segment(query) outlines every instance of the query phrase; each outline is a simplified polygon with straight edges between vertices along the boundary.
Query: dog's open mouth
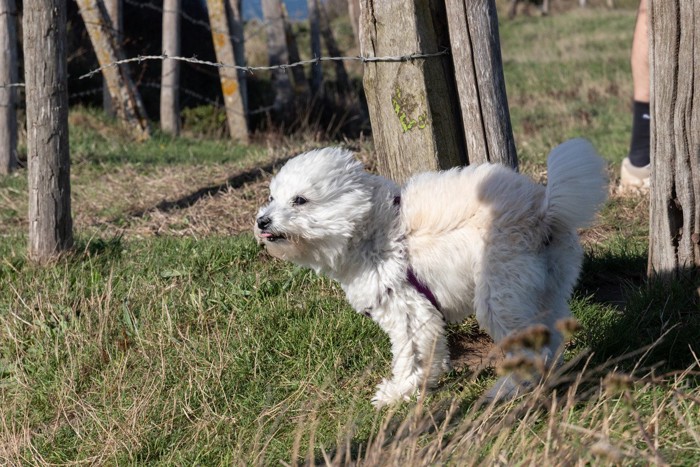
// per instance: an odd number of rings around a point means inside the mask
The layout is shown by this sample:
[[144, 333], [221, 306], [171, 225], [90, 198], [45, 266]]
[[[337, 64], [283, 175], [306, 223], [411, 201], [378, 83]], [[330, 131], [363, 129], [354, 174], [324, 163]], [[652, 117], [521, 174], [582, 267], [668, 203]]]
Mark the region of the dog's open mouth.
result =
[[275, 242], [281, 240], [286, 240], [286, 238], [283, 234], [279, 234], [267, 231], [261, 231], [259, 235], [261, 238], [267, 241], [271, 242]]

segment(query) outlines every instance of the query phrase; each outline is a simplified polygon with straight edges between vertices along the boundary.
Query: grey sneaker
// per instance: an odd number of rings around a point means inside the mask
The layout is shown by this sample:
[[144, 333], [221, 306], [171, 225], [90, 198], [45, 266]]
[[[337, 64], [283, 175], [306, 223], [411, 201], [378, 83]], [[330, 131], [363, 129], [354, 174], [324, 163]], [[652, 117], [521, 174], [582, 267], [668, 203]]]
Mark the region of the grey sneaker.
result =
[[635, 167], [630, 161], [628, 157], [625, 157], [622, 163], [621, 170], [620, 191], [640, 191], [645, 192], [649, 190], [651, 170], [650, 163], [643, 167]]

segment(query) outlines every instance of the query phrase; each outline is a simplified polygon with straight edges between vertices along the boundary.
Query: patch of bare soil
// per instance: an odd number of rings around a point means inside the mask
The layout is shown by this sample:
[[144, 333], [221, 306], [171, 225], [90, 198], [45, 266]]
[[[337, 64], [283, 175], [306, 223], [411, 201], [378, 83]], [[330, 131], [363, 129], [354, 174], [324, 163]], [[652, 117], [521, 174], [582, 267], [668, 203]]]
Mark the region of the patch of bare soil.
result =
[[471, 316], [461, 323], [448, 325], [447, 330], [447, 338], [452, 368], [460, 372], [466, 372], [476, 375], [490, 367], [496, 367], [502, 360], [504, 355], [500, 347], [496, 345], [487, 333], [480, 328], [475, 317]]
[[489, 367], [496, 367], [500, 361], [504, 358], [502, 351], [485, 332], [479, 331], [479, 332], [466, 334], [459, 332], [450, 335], [448, 342], [451, 360], [453, 368], [460, 371], [469, 371], [476, 374]]

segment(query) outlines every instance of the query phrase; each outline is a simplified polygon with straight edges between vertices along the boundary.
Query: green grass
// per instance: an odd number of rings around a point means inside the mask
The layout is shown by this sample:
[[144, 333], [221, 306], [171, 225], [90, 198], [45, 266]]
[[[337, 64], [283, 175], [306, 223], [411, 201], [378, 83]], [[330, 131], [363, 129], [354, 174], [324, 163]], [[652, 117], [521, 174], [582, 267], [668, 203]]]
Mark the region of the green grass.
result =
[[632, 88], [629, 53], [635, 16], [631, 11], [587, 11], [583, 10], [539, 19], [517, 17], [514, 21], [502, 21], [500, 27], [505, 77], [513, 127], [521, 159], [528, 160], [541, 158], [542, 154], [558, 143], [572, 137], [585, 136], [612, 162], [619, 163], [626, 154], [631, 123], [630, 111]]
[[[366, 465], [581, 464], [657, 464], [696, 465], [700, 462], [700, 395], [697, 361], [700, 315], [692, 284], [677, 282], [666, 286], [645, 281], [648, 203], [636, 198], [613, 196], [603, 211], [599, 225], [585, 232], [586, 260], [571, 306], [583, 327], [566, 349], [567, 366], [518, 401], [496, 407], [477, 408], [475, 402], [496, 376], [494, 370], [475, 375], [461, 368], [444, 377], [439, 389], [427, 396], [377, 413], [369, 403], [376, 383], [389, 372], [389, 342], [374, 323], [350, 310], [337, 284], [261, 253], [250, 236], [139, 234], [125, 228], [141, 201], [127, 198], [139, 186], [139, 196], [150, 196], [141, 184], [152, 184], [149, 205], [215, 184], [235, 171], [269, 162], [270, 154], [260, 146], [244, 148], [217, 139], [171, 138], [157, 134], [148, 143], [131, 143], [110, 120], [95, 111], [80, 109], [72, 112], [71, 151], [77, 242], [73, 253], [41, 268], [26, 259], [26, 172], [0, 180], [0, 464], [233, 465], [355, 461]], [[570, 136], [590, 137], [615, 169], [626, 151], [631, 118], [627, 107], [631, 93], [628, 58], [634, 12], [593, 10], [501, 23], [502, 45], [513, 125], [524, 171], [541, 172], [548, 148]], [[227, 200], [243, 211], [249, 188], [243, 187]], [[473, 335], [473, 321], [449, 329], [453, 338]], [[110, 231], [95, 227], [93, 218], [110, 225]], [[281, 146], [272, 153], [285, 156], [290, 149]]]
[[131, 164], [145, 169], [150, 166], [171, 165], [218, 164], [250, 159], [251, 154], [259, 153], [262, 149], [255, 145], [248, 147], [237, 145], [221, 139], [184, 137], [174, 139], [153, 127], [153, 137], [143, 142], [137, 143], [131, 140], [125, 132], [119, 128], [119, 122], [115, 119], [106, 116], [99, 110], [87, 108], [73, 109], [70, 136], [72, 165], [79, 176], [86, 167], [97, 168], [103, 171], [109, 170], [116, 166]]
[[[371, 384], [348, 391], [362, 374], [369, 382], [385, 371], [388, 343], [372, 322], [350, 311], [336, 287], [304, 270], [292, 268], [264, 257], [250, 237], [222, 239], [155, 239], [139, 242], [117, 240], [79, 243], [79, 253], [48, 268], [36, 268], [15, 252], [22, 246], [12, 245], [0, 267], [0, 297], [2, 372], [2, 417], [10, 431], [26, 429], [42, 433], [33, 440], [47, 462], [87, 460], [104, 451], [104, 436], [130, 441], [128, 446], [116, 446], [105, 460], [116, 463], [150, 461], [204, 463], [230, 456], [234, 459], [253, 459], [260, 449], [248, 452], [257, 436], [259, 443], [267, 442], [266, 455], [283, 459], [302, 418], [316, 409], [344, 413], [360, 408], [370, 413]], [[338, 420], [319, 420], [320, 441], [328, 445], [334, 441]]]
[[[32, 265], [23, 256], [23, 241], [3, 242], [0, 270], [0, 413], [5, 429], [4, 445], [11, 447], [13, 436], [32, 432], [31, 445], [17, 443], [19, 451], [4, 453], [54, 463], [68, 462], [193, 464], [266, 463], [290, 459], [290, 450], [298, 436], [305, 457], [309, 436], [314, 435], [314, 457], [322, 456], [321, 445], [331, 452], [344, 431], [352, 429], [354, 448], [369, 444], [382, 418], [369, 405], [374, 383], [389, 371], [389, 341], [371, 321], [350, 311], [336, 285], [327, 280], [264, 255], [249, 236], [230, 238], [155, 238], [139, 241], [78, 239], [77, 253], [43, 269]], [[597, 365], [604, 365], [607, 359], [652, 343], [673, 324], [683, 323], [682, 310], [690, 311], [686, 293], [678, 287], [671, 290], [629, 290], [630, 305], [623, 313], [579, 295], [571, 304], [585, 329], [574, 341], [571, 356], [592, 346]], [[454, 399], [459, 405], [457, 432], [480, 413], [470, 407], [490, 380], [454, 373], [427, 402], [436, 412]], [[696, 340], [698, 327], [684, 329], [651, 353], [642, 366], [654, 365], [666, 358], [665, 370], [687, 368], [693, 357], [673, 357]], [[636, 409], [641, 417], [668, 394], [657, 387], [634, 392], [634, 403], [627, 407], [603, 398], [597, 401], [627, 414]], [[570, 415], [576, 426], [593, 426], [598, 413], [590, 413], [581, 393]], [[603, 256], [595, 260], [611, 266], [627, 264], [624, 252], [620, 260]], [[412, 416], [414, 408], [407, 403], [391, 421]], [[629, 369], [640, 361], [628, 358], [616, 366]], [[629, 418], [616, 429], [630, 437]], [[588, 371], [586, 379], [591, 386], [601, 372]], [[666, 313], [664, 326], [657, 322], [659, 311]], [[699, 416], [697, 405], [690, 405], [687, 412]], [[546, 426], [545, 414], [531, 419]], [[489, 459], [489, 450], [471, 453]], [[434, 440], [424, 433], [420, 441], [428, 444]], [[688, 390], [689, 397], [698, 397], [697, 388]], [[640, 397], [651, 391], [651, 404]]]

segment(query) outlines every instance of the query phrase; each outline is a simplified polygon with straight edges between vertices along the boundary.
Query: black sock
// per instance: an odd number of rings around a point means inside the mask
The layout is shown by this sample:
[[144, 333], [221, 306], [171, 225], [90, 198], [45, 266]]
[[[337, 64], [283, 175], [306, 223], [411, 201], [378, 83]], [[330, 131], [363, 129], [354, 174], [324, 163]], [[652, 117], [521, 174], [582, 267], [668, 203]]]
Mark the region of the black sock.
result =
[[634, 101], [633, 108], [633, 122], [631, 143], [628, 157], [633, 166], [640, 167], [644, 167], [650, 163], [650, 106], [648, 102], [642, 102]]

